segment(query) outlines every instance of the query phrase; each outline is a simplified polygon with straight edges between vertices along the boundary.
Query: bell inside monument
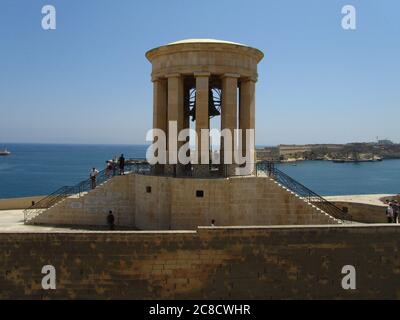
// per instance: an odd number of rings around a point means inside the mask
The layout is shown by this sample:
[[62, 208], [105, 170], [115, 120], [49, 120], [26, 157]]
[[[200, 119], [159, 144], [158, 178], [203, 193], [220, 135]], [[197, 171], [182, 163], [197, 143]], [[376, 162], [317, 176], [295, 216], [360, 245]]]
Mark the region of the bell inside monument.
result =
[[[210, 118], [221, 115], [220, 108], [221, 110], [221, 90], [217, 89], [210, 88], [209, 93], [208, 113]], [[190, 93], [190, 96], [188, 101], [189, 105], [189, 116], [191, 117], [192, 121], [195, 121], [196, 117], [196, 92], [193, 88]]]

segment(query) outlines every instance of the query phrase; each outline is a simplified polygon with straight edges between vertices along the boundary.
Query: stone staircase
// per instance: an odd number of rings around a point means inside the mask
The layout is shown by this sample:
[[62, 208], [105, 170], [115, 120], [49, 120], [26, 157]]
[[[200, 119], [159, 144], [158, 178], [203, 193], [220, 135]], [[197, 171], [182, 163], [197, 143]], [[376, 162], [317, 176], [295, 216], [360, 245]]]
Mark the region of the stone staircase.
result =
[[[95, 189], [91, 190], [86, 180], [74, 187], [65, 187], [61, 188], [25, 211], [25, 224], [32, 224], [101, 226], [107, 226], [106, 219], [107, 215], [110, 210], [114, 213], [117, 226], [131, 228], [135, 227], [135, 217], [136, 211], [143, 215], [143, 207], [137, 207], [137, 202], [142, 202], [144, 185], [135, 186], [135, 181], [141, 177], [146, 178], [143, 174], [136, 175], [132, 173], [120, 176], [109, 177], [101, 181]], [[254, 210], [247, 210], [251, 207], [245, 207], [247, 215], [252, 216], [252, 221], [257, 225], [341, 224], [348, 223], [351, 219], [336, 206], [277, 169], [269, 170], [258, 170], [257, 181], [262, 182], [260, 187], [255, 181], [245, 185], [243, 190], [250, 190], [245, 201], [257, 203]], [[243, 195], [240, 186], [235, 191], [239, 200], [229, 199], [235, 202], [234, 207], [239, 207], [243, 204], [240, 199]], [[235, 181], [246, 184], [250, 180], [239, 176]]]
[[315, 214], [312, 219], [313, 220], [314, 220], [315, 224], [343, 224], [346, 222], [343, 220], [335, 218], [319, 208], [311, 202], [307, 200], [307, 198], [302, 197], [280, 183], [273, 179], [269, 179], [280, 188], [292, 195], [294, 197], [301, 201], [305, 202], [314, 212], [315, 210]]
[[322, 213], [326, 214], [334, 218], [342, 223], [350, 223], [352, 220], [352, 216], [344, 212], [334, 204], [316, 193], [286, 174], [275, 167], [274, 163], [265, 161], [258, 164], [259, 170], [263, 171], [266, 175], [272, 179], [283, 188], [288, 191], [289, 191], [306, 202], [315, 207]]
[[114, 213], [116, 225], [133, 226], [134, 214], [132, 207], [132, 197], [129, 193], [129, 179], [127, 174], [123, 176], [116, 176], [98, 185], [95, 189], [71, 195], [59, 201], [48, 208], [36, 210], [35, 214], [31, 214], [25, 221], [26, 224], [78, 225], [95, 226], [106, 226], [106, 216], [110, 210]]

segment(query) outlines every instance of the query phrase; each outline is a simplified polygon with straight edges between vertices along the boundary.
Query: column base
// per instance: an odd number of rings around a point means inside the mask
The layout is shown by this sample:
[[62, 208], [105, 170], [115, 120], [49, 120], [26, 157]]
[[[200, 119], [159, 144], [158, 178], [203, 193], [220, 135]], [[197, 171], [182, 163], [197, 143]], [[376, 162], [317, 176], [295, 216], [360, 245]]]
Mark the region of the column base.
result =
[[235, 174], [233, 175], [246, 176], [255, 175], [256, 173], [255, 165], [253, 163], [249, 164], [251, 163], [247, 164], [245, 164], [235, 167], [239, 170], [235, 170]]
[[220, 169], [221, 175], [225, 177], [234, 176], [236, 175], [236, 171], [237, 165], [235, 164], [222, 164]]
[[175, 176], [176, 174], [176, 165], [167, 164], [165, 165], [164, 166], [164, 174], [168, 176]]
[[209, 177], [210, 175], [210, 165], [206, 165], [198, 164], [197, 165], [193, 165], [193, 176], [196, 177]]
[[155, 164], [155, 165], [151, 167], [151, 174], [154, 175], [163, 175], [164, 173], [165, 165], [163, 164]]

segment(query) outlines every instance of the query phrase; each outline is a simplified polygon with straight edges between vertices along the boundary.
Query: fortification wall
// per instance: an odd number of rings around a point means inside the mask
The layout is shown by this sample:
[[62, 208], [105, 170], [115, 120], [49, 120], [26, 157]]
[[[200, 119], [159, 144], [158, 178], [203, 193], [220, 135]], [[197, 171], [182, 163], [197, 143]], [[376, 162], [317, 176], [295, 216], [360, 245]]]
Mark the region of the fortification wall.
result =
[[[400, 299], [400, 227], [393, 225], [326, 226], [205, 228], [189, 232], [134, 232], [6, 233], [0, 233], [0, 298], [59, 299], [71, 298], [122, 299], [302, 299]], [[43, 290], [41, 286], [43, 265], [53, 265], [56, 269], [56, 290]], [[344, 290], [340, 284], [344, 275], [340, 272], [345, 265], [353, 265], [356, 269], [356, 290]]]

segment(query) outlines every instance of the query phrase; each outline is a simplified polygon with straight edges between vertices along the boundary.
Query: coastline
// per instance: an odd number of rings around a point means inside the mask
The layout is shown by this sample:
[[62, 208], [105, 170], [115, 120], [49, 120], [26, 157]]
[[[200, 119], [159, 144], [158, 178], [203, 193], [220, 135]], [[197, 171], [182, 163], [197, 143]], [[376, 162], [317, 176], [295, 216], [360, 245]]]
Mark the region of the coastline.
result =
[[324, 196], [325, 199], [332, 202], [340, 202], [359, 203], [377, 206], [386, 206], [384, 202], [381, 201], [382, 198], [394, 197], [397, 195], [393, 194], [367, 194], [363, 195], [348, 195], [328, 196]]

